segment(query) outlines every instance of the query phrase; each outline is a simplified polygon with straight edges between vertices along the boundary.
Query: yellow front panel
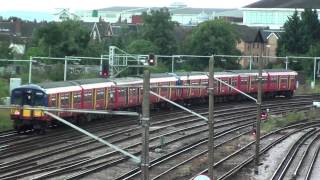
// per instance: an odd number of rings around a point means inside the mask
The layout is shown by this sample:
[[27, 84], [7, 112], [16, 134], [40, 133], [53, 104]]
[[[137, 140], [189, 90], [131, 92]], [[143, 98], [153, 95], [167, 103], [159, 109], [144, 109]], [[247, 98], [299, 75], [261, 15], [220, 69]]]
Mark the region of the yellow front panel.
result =
[[23, 112], [23, 117], [31, 117], [31, 110], [28, 110], [24, 109]]
[[33, 115], [35, 117], [42, 117], [44, 115], [42, 110], [34, 110]]

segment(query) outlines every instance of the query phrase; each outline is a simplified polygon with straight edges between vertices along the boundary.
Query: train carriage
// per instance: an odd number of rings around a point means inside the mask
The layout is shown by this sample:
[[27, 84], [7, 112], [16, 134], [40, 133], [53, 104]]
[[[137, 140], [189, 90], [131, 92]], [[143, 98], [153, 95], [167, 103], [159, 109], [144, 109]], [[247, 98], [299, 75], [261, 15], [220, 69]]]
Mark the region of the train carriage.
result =
[[136, 106], [140, 103], [142, 102], [141, 96], [142, 88], [137, 87], [142, 85], [143, 81], [141, 78], [131, 77], [125, 77], [123, 78], [116, 78], [111, 80], [114, 82], [113, 90], [109, 95], [117, 97], [113, 101], [113, 107], [116, 109], [121, 108], [132, 107]]
[[[142, 87], [143, 79], [140, 77], [125, 77], [125, 78], [103, 79], [105, 78], [88, 79], [60, 82], [48, 82], [35, 85], [31, 84], [22, 86], [13, 90], [11, 97], [11, 104], [17, 106], [11, 109], [11, 116], [17, 130], [21, 130], [26, 126], [33, 126], [33, 128], [37, 128], [51, 119], [45, 115], [41, 110], [31, 110], [26, 107], [38, 107], [61, 108], [103, 110], [103, 109], [114, 110], [136, 107], [141, 105], [143, 96], [142, 95], [143, 91]], [[183, 72], [179, 73], [165, 73], [151, 74], [150, 85], [153, 86], [151, 90], [156, 93], [173, 101], [187, 101], [188, 103], [197, 99], [205, 99], [208, 95], [208, 89], [204, 88], [188, 88], [158, 87], [161, 86], [208, 86], [208, 72]], [[265, 97], [273, 97], [279, 95], [283, 95], [288, 97], [292, 96], [296, 86], [296, 80], [297, 72], [289, 70], [263, 70], [263, 93]], [[255, 96], [257, 92], [258, 80], [257, 82], [258, 70], [251, 71], [245, 70], [236, 70], [234, 71], [219, 72], [215, 73], [215, 77], [223, 81], [244, 92]], [[239, 93], [226, 85], [215, 80], [215, 87], [214, 92], [216, 101], [224, 101], [228, 99], [241, 99]], [[84, 116], [81, 114], [65, 112], [55, 113], [63, 118], [70, 119], [74, 117]], [[167, 103], [155, 96], [150, 95], [150, 103], [164, 105]]]
[[[153, 86], [168, 86], [172, 85], [175, 86], [178, 80], [177, 77], [172, 74], [168, 73], [159, 73], [157, 74], [151, 74], [150, 85]], [[176, 93], [178, 90], [174, 89], [176, 88], [160, 87], [154, 87], [156, 88], [151, 88], [152, 91], [162, 96], [171, 100], [176, 100], [178, 97]], [[154, 96], [150, 96], [150, 102], [153, 103], [164, 101]]]

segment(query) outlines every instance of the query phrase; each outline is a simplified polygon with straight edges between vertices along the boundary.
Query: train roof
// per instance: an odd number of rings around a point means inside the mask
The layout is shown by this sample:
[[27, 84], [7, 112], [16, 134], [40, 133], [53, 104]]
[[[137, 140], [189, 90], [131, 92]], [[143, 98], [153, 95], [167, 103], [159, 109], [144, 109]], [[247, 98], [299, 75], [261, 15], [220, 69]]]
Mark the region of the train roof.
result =
[[13, 89], [13, 90], [24, 89], [34, 89], [42, 91], [44, 91], [44, 89], [38, 85], [34, 84], [26, 84], [28, 85], [23, 85], [19, 87]]
[[124, 85], [137, 84], [141, 84], [143, 83], [143, 79], [138, 77], [122, 77], [120, 78], [119, 78], [109, 79], [114, 82], [115, 85]]
[[75, 82], [80, 85], [87, 84], [92, 84], [101, 83], [112, 82], [108, 79], [102, 78], [95, 78], [91, 79], [84, 79], [76, 80], [72, 81]]

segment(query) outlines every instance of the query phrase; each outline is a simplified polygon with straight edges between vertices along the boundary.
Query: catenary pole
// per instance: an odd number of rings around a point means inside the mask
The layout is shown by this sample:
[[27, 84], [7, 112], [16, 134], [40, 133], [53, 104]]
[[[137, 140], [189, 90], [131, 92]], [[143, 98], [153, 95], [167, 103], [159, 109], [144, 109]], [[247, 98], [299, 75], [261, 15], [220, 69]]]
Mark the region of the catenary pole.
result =
[[30, 56], [29, 61], [29, 72], [28, 83], [30, 84], [32, 80], [31, 81], [32, 75], [32, 64], [33, 58], [34, 57]]
[[256, 129], [256, 135], [255, 152], [255, 168], [254, 170], [255, 174], [258, 174], [259, 159], [260, 145], [260, 130], [261, 114], [261, 110], [262, 92], [262, 56], [260, 56], [258, 60], [259, 73], [258, 78], [258, 89], [257, 106], [257, 117], [255, 131]]
[[150, 110], [150, 104], [149, 100], [150, 92], [150, 71], [146, 69], [147, 70], [144, 70], [143, 92], [142, 114], [141, 122], [142, 126], [142, 149], [141, 168], [142, 175], [141, 178], [143, 180], [149, 180], [149, 130]]
[[208, 91], [209, 95], [209, 113], [208, 126], [209, 130], [208, 145], [208, 170], [210, 179], [214, 180], [213, 164], [214, 166], [214, 55], [210, 58], [209, 63], [209, 87]]
[[315, 89], [316, 81], [316, 65], [317, 59], [318, 58], [314, 57], [314, 68], [313, 79], [313, 83]]

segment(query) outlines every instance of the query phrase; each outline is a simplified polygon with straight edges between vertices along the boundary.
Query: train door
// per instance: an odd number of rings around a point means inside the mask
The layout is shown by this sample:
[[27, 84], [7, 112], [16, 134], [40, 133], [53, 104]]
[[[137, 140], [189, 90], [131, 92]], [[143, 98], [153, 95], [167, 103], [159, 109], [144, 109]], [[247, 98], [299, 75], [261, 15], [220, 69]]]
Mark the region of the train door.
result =
[[108, 92], [108, 109], [113, 110], [111, 109], [115, 109], [119, 108], [117, 106], [117, 99], [116, 88], [114, 87], [110, 87], [108, 90], [107, 88]]
[[95, 109], [104, 109], [105, 101], [105, 89], [103, 88], [98, 88], [100, 89], [96, 89], [95, 92]]
[[[151, 95], [150, 98], [150, 103], [155, 103], [159, 101], [159, 98], [153, 95]], [[153, 87], [149, 89], [151, 90], [151, 91], [157, 94], [159, 94], [159, 88], [157, 87]], [[153, 86], [158, 86], [158, 84], [156, 83], [153, 83], [149, 85]]]
[[93, 98], [92, 105], [93, 109], [96, 109], [97, 101], [97, 89], [94, 89], [92, 90], [93, 94]]
[[105, 93], [105, 98], [104, 96], [105, 102], [105, 106], [104, 104], [105, 108], [105, 109], [109, 109], [108, 104], [109, 106], [109, 88], [106, 88], [104, 89]]
[[76, 91], [72, 93], [73, 108], [78, 109], [82, 108], [81, 107], [81, 92], [80, 91]]
[[57, 94], [50, 94], [49, 96], [48, 107], [56, 108], [58, 104], [57, 101]]
[[[229, 87], [226, 85], [222, 83], [220, 83], [220, 95], [227, 95], [229, 92]], [[221, 82], [222, 81], [228, 84], [230, 83], [229, 80], [230, 82], [230, 78], [221, 78]]]
[[[230, 78], [231, 82], [231, 86], [235, 87], [233, 88], [238, 88], [238, 78], [236, 77], [232, 77]], [[229, 90], [230, 94], [234, 94], [233, 95], [237, 93], [237, 91], [233, 90], [235, 89], [229, 88]]]
[[93, 93], [91, 89], [87, 90], [84, 90], [84, 100], [83, 104], [85, 109], [92, 109], [93, 105]]
[[287, 90], [288, 88], [288, 77], [286, 76], [279, 76], [280, 78], [280, 88], [278, 89], [283, 90]]
[[138, 92], [137, 88], [133, 87], [130, 87], [129, 90], [128, 96], [129, 94], [128, 101], [128, 106], [130, 107], [138, 105], [138, 95], [137, 91]]

